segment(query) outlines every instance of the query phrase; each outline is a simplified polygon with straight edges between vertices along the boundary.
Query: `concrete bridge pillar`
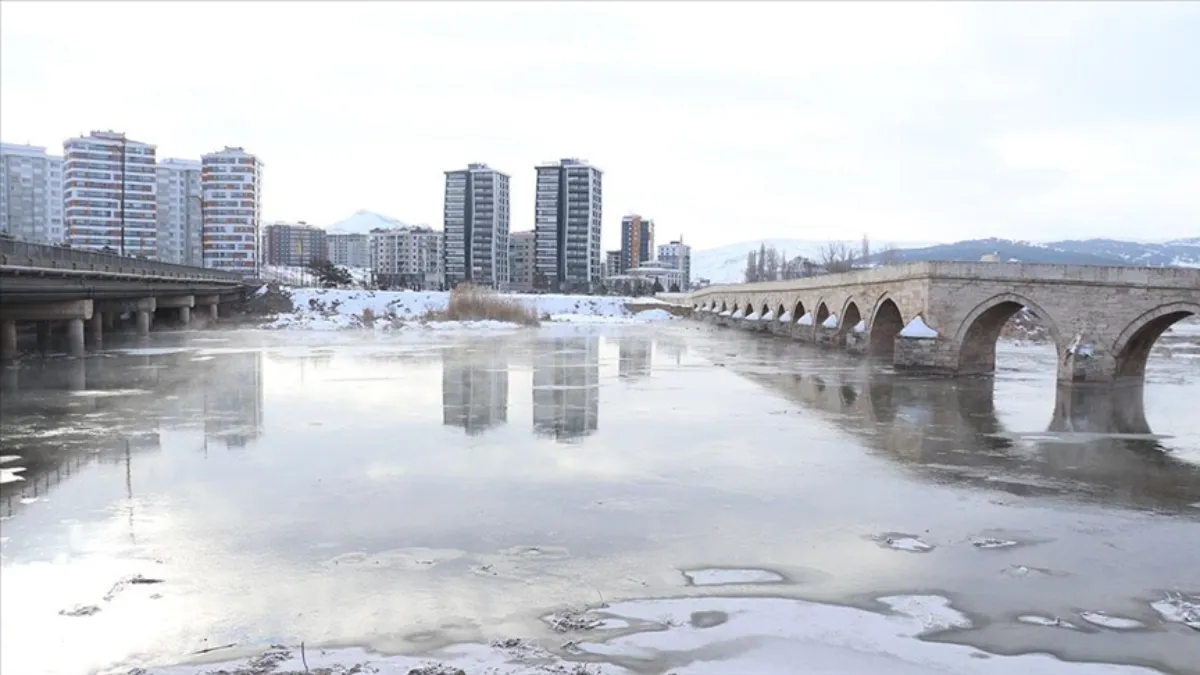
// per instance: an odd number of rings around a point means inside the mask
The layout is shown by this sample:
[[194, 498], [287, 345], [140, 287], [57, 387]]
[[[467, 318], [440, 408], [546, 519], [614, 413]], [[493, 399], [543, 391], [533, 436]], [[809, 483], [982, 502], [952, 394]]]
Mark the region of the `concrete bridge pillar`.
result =
[[117, 313], [108, 311], [101, 312], [97, 312], [102, 316], [102, 328], [106, 331], [114, 330]]
[[104, 314], [100, 312], [94, 312], [90, 320], [89, 319], [88, 335], [93, 346], [97, 346], [101, 344], [103, 340], [104, 320]]
[[165, 297], [156, 298], [156, 309], [177, 309], [180, 323], [185, 326], [190, 322], [190, 310], [194, 306], [195, 302], [194, 296], [189, 295], [187, 296]]
[[80, 358], [86, 356], [85, 345], [85, 339], [84, 320], [81, 318], [72, 318], [67, 320], [67, 349], [70, 356]]
[[194, 307], [202, 307], [207, 308], [207, 317], [210, 322], [217, 322], [219, 314], [218, 308], [220, 297], [217, 295], [210, 295], [208, 296], [194, 296]]
[[0, 322], [0, 360], [7, 361], [14, 360], [17, 356], [17, 333], [15, 320], [6, 319]]
[[139, 335], [144, 336], [149, 334], [152, 316], [157, 307], [156, 297], [138, 299], [102, 301], [96, 303], [96, 311], [109, 316], [103, 321], [110, 321], [109, 328], [116, 315], [130, 312], [134, 314]]

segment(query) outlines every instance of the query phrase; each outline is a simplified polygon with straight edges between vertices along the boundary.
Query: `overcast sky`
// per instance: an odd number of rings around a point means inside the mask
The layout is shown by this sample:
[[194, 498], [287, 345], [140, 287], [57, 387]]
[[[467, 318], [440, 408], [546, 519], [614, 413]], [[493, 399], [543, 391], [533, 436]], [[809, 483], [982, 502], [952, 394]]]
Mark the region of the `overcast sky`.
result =
[[659, 239], [680, 234], [702, 248], [762, 237], [853, 238], [866, 231], [876, 241], [950, 240], [989, 236], [1031, 239], [1101, 236], [1154, 240], [1200, 234], [1200, 3], [867, 3], [470, 3], [166, 2], [4, 2], [0, 14], [0, 139], [61, 149], [62, 139], [95, 129], [113, 129], [158, 146], [159, 157], [194, 157], [227, 145], [244, 147], [265, 161], [263, 218], [328, 224], [361, 209], [441, 227], [443, 171], [481, 160], [512, 175], [512, 230], [532, 228], [535, 163], [566, 157], [583, 157], [604, 170], [605, 247], [617, 245], [620, 216], [633, 211], [656, 219]]

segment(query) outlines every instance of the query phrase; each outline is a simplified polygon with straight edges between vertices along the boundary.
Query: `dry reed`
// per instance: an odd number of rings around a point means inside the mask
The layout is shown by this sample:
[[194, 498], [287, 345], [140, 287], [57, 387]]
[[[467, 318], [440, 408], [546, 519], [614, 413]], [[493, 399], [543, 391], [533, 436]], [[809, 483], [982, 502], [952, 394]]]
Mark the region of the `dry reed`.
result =
[[446, 321], [481, 321], [486, 320], [512, 323], [528, 326], [539, 326], [539, 319], [535, 309], [517, 299], [504, 297], [489, 288], [465, 283], [452, 290], [445, 311], [432, 313], [432, 319]]

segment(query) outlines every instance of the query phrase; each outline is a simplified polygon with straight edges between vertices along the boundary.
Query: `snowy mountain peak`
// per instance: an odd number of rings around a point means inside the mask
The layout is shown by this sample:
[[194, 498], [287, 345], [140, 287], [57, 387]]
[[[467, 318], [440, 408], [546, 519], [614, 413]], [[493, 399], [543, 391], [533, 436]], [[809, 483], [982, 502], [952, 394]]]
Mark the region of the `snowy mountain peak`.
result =
[[384, 229], [404, 227], [409, 227], [407, 223], [391, 217], [367, 210], [358, 210], [352, 215], [329, 226], [326, 230], [359, 234], [369, 233], [372, 229]]

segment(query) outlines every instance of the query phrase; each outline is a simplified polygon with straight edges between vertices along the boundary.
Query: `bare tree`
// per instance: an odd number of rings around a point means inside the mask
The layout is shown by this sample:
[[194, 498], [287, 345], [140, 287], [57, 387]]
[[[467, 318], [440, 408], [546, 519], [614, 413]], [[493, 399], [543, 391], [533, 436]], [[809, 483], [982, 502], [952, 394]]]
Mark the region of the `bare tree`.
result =
[[861, 250], [861, 261], [864, 263], [870, 263], [870, 244], [868, 236], [865, 232], [862, 237]]
[[776, 281], [780, 279], [780, 252], [774, 247], [765, 248], [765, 259], [763, 263], [764, 272], [763, 281]]
[[855, 252], [844, 242], [830, 242], [820, 250], [822, 264], [828, 273], [837, 273], [849, 271], [853, 268], [855, 260]]
[[751, 250], [748, 254], [746, 268], [744, 274], [744, 279], [746, 283], [755, 283], [758, 279], [757, 253]]

